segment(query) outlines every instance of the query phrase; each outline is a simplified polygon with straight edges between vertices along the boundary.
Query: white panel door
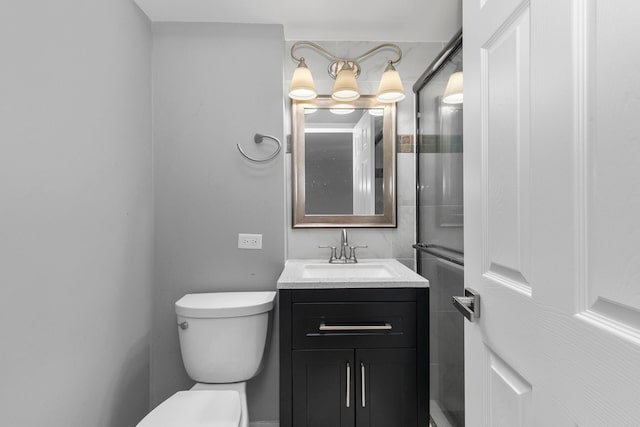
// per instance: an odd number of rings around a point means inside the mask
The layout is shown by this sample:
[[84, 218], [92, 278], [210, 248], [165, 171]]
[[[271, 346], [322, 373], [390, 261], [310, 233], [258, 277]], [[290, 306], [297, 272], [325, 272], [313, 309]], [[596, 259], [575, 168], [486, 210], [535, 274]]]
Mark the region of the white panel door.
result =
[[375, 215], [375, 146], [374, 121], [371, 115], [365, 112], [353, 129], [353, 215]]
[[523, 426], [640, 426], [640, 73], [640, 53], [636, 22], [640, 14], [640, 3], [635, 0], [464, 0], [464, 87], [465, 285], [481, 294], [481, 316], [475, 323], [465, 322], [466, 426], [506, 427]]

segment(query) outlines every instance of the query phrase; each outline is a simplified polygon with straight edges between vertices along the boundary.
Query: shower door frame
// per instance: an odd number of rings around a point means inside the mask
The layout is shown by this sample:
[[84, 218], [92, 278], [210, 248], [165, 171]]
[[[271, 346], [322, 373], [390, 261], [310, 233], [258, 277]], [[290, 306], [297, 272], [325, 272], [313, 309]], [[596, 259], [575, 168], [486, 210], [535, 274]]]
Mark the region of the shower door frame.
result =
[[[437, 57], [431, 63], [413, 86], [414, 98], [415, 128], [414, 138], [415, 144], [415, 177], [416, 181], [415, 194], [415, 204], [416, 208], [415, 221], [415, 243], [413, 247], [416, 251], [416, 260], [417, 272], [422, 275], [424, 273], [422, 263], [423, 253], [431, 255], [447, 262], [458, 266], [464, 268], [464, 253], [453, 249], [436, 245], [432, 245], [421, 242], [421, 209], [420, 172], [420, 144], [419, 137], [422, 133], [420, 110], [420, 98], [419, 93], [446, 65], [451, 58], [455, 55], [462, 52], [463, 36], [463, 32], [461, 28], [454, 36]], [[430, 421], [432, 420], [431, 407], [431, 402], [428, 403]], [[431, 355], [429, 355], [429, 364], [431, 364]]]
[[[415, 241], [419, 243], [421, 229], [420, 228], [420, 211], [421, 201], [419, 184], [420, 180], [420, 171], [419, 162], [420, 146], [418, 138], [421, 133], [420, 122], [420, 99], [418, 95], [420, 90], [424, 88], [441, 69], [446, 64], [448, 59], [462, 50], [463, 38], [463, 31], [462, 27], [454, 36], [441, 52], [426, 69], [413, 86], [414, 97], [415, 127], [414, 139], [415, 143], [415, 176], [416, 180], [415, 197], [416, 214]], [[427, 252], [437, 257], [441, 258], [459, 265], [464, 266], [464, 254], [448, 248], [434, 248], [417, 244], [413, 245], [417, 252], [417, 258], [421, 252]], [[443, 249], [456, 255], [453, 260], [447, 255], [437, 250]], [[419, 259], [416, 259], [417, 273], [421, 274], [422, 267]]]

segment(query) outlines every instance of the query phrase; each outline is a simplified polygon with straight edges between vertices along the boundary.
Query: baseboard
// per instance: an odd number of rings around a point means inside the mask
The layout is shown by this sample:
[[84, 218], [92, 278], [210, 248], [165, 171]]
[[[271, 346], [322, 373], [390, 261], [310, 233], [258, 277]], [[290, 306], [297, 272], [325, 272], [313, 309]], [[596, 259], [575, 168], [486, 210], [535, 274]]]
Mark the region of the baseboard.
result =
[[279, 427], [279, 421], [256, 421], [254, 422], [250, 422], [250, 427]]

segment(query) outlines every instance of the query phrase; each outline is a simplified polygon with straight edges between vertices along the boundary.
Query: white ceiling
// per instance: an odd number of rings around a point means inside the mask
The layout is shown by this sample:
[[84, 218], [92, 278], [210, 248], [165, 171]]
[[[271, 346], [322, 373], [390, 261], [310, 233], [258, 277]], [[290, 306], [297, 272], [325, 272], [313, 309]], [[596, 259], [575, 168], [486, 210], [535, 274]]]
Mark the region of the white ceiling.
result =
[[365, 41], [447, 42], [461, 26], [461, 0], [134, 0], [153, 22], [205, 22], [283, 24], [285, 37], [288, 40]]

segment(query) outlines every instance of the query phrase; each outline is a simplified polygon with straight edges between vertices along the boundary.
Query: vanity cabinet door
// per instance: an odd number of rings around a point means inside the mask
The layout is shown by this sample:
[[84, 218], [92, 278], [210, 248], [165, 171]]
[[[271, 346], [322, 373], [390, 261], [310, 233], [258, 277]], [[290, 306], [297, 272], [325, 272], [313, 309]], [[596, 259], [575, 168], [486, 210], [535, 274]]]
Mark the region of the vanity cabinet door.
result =
[[355, 360], [357, 369], [356, 394], [356, 427], [414, 427], [418, 425], [416, 395], [416, 350], [412, 348], [405, 349], [357, 349], [355, 353]]
[[297, 350], [292, 352], [292, 371], [293, 375], [292, 412], [293, 427], [353, 427], [355, 422], [355, 383], [354, 350]]

